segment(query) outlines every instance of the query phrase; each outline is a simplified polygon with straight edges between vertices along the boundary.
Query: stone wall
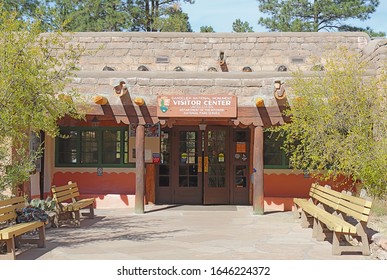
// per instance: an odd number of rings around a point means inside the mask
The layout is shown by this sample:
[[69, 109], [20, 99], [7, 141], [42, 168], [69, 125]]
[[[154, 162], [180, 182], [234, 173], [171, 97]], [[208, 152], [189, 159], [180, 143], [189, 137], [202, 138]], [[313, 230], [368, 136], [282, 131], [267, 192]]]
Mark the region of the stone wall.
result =
[[224, 54], [226, 64], [229, 72], [241, 72], [244, 67], [249, 66], [254, 72], [265, 71], [275, 71], [282, 65], [286, 66], [288, 70], [294, 70], [298, 68], [309, 71], [313, 65], [321, 63], [320, 58], [324, 52], [328, 51], [340, 45], [344, 45], [359, 52], [367, 45], [371, 38], [365, 33], [235, 33], [138, 33], [134, 32], [112, 33], [71, 33], [71, 41], [84, 47], [88, 52], [81, 57], [80, 68], [84, 71], [101, 71], [106, 66], [118, 71], [136, 71], [140, 65], [146, 66], [151, 71], [173, 71], [179, 65], [184, 71], [197, 72], [208, 71], [209, 67], [214, 67], [217, 71], [221, 71], [219, 63], [220, 53]]

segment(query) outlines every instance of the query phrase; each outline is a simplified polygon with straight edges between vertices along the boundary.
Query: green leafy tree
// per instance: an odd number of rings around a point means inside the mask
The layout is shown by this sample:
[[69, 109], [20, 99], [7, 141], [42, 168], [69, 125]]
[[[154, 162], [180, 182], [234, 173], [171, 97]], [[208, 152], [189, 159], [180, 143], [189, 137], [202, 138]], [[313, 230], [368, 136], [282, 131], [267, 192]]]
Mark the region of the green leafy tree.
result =
[[234, 32], [240, 33], [247, 32], [254, 32], [252, 27], [251, 27], [247, 21], [243, 22], [239, 19], [237, 19], [233, 22], [232, 27]]
[[194, 3], [194, 0], [23, 0], [19, 1], [9, 0], [4, 0], [8, 3], [4, 8], [9, 11], [14, 11], [18, 12], [18, 18], [24, 20], [36, 20], [40, 22], [43, 31], [57, 31], [84, 32], [127, 31], [188, 32], [192, 32], [188, 19], [188, 15], [181, 10], [180, 2]]
[[260, 17], [258, 23], [266, 27], [269, 31], [296, 32], [317, 32], [323, 30], [337, 30], [346, 25], [344, 20], [352, 19], [367, 20], [370, 16], [375, 11], [379, 4], [380, 0], [291, 0], [257, 0], [259, 3], [259, 9], [261, 12], [270, 15], [266, 18]]
[[190, 25], [188, 15], [185, 13], [183, 13], [181, 7], [178, 5], [174, 5], [166, 9], [166, 17], [159, 17], [155, 19], [154, 24], [154, 28], [159, 31], [162, 32], [192, 32], [192, 29]]
[[60, 30], [64, 31], [85, 32], [124, 31], [130, 28], [132, 19], [129, 12], [131, 1], [117, 0], [23, 0], [19, 1], [9, 0], [5, 0], [4, 9], [10, 12], [17, 12], [18, 18], [22, 20], [37, 21], [41, 23], [41, 27], [43, 31], [56, 31]]
[[28, 180], [35, 167], [35, 161], [39, 156], [39, 147], [30, 150], [30, 144], [31, 135], [39, 137], [41, 131], [45, 131], [47, 135], [54, 137], [60, 133], [56, 121], [66, 115], [76, 118], [83, 117], [77, 110], [77, 100], [80, 100], [76, 92], [71, 90], [66, 95], [62, 93], [76, 66], [79, 56], [83, 51], [76, 46], [66, 44], [66, 38], [57, 33], [41, 35], [41, 27], [39, 22], [29, 23], [25, 21], [18, 20], [18, 14], [8, 12], [0, 4], [0, 138], [0, 190], [9, 187], [13, 188], [18, 184]]
[[387, 174], [385, 170], [387, 163], [387, 111], [387, 80], [386, 71], [376, 76], [367, 76], [367, 64], [360, 56], [341, 47], [335, 52], [331, 53], [326, 59], [325, 70], [317, 72], [312, 76], [308, 76], [301, 72], [296, 72], [289, 84], [293, 96], [290, 100], [291, 104], [286, 114], [292, 121], [275, 129], [285, 134], [284, 149], [290, 154], [290, 163], [294, 169], [304, 170], [318, 178], [325, 179], [343, 176], [355, 182], [360, 182], [372, 195], [381, 196], [387, 193]]
[[45, 10], [41, 13], [42, 15], [46, 30], [60, 30], [76, 32], [89, 32], [122, 31], [128, 30], [131, 25], [132, 18], [129, 13], [130, 7], [130, 2], [119, 0], [46, 0]]
[[[133, 25], [131, 28], [132, 31], [146, 31], [151, 32], [164, 31], [161, 29], [165, 28], [169, 31], [176, 31], [191, 30], [188, 20], [188, 14], [183, 13], [179, 4], [182, 1], [176, 0], [132, 0], [132, 6], [130, 13], [133, 18]], [[183, 0], [183, 1], [191, 4], [195, 2], [194, 0]], [[172, 30], [171, 26], [177, 27], [179, 30]]]
[[2, 5], [3, 9], [7, 10], [7, 11], [16, 13], [16, 17], [19, 19], [32, 19], [36, 17], [39, 10], [43, 9], [43, 1], [39, 0], [2, 0]]
[[203, 33], [215, 33], [215, 32], [212, 26], [201, 26], [200, 28], [200, 32]]
[[369, 27], [364, 28], [358, 27], [354, 27], [346, 25], [339, 27], [338, 31], [349, 32], [363, 32], [368, 33], [370, 37], [385, 37], [386, 35], [386, 33], [384, 32], [376, 32], [372, 29]]

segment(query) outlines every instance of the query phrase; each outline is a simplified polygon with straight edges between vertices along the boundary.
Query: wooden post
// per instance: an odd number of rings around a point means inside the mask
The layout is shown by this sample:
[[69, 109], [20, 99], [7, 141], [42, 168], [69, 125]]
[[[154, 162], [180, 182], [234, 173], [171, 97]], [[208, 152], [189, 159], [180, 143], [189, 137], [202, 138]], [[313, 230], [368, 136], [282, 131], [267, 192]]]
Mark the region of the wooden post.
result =
[[147, 164], [146, 167], [146, 173], [145, 186], [146, 186], [145, 190], [146, 204], [150, 203], [148, 202], [155, 203], [155, 184], [156, 168], [155, 164]]
[[135, 205], [135, 214], [144, 214], [144, 195], [145, 191], [144, 176], [145, 165], [144, 160], [144, 125], [138, 125], [136, 129], [136, 182]]
[[263, 127], [257, 126], [254, 130], [254, 137], [253, 160], [253, 166], [254, 170], [253, 181], [253, 215], [264, 215], [264, 190], [263, 186], [264, 184], [263, 179], [264, 175], [263, 152]]

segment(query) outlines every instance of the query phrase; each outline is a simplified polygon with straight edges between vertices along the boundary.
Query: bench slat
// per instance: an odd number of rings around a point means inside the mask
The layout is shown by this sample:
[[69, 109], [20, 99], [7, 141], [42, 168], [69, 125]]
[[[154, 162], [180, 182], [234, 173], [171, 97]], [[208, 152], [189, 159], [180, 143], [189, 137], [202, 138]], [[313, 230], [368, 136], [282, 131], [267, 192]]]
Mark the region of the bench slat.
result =
[[81, 209], [91, 205], [93, 204], [95, 200], [94, 198], [89, 198], [91, 199], [86, 199], [75, 202], [68, 205], [64, 206], [64, 211], [77, 211]]
[[61, 196], [73, 193], [79, 192], [78, 188], [68, 188], [70, 189], [60, 190], [62, 191], [57, 191], [53, 190], [53, 194], [54, 192], [57, 196]]
[[372, 201], [362, 198], [353, 196], [346, 194], [342, 194], [342, 198], [347, 201], [352, 203], [355, 204], [362, 206], [366, 208], [371, 208], [372, 206]]
[[[369, 255], [370, 251], [368, 237], [365, 228], [370, 214], [372, 203], [371, 201], [356, 197], [327, 188], [316, 184], [312, 184], [309, 194], [311, 199], [297, 198], [293, 199], [295, 206], [300, 208], [302, 212], [301, 217], [301, 225], [306, 228], [310, 222], [307, 217], [313, 217], [313, 236], [322, 241], [326, 236], [323, 231], [325, 225], [326, 228], [333, 232], [332, 250], [332, 254], [340, 254], [345, 251], [360, 251], [364, 255]], [[345, 245], [341, 244], [340, 240], [345, 235], [356, 236], [356, 238], [361, 237], [360, 246]], [[347, 218], [354, 218], [355, 220], [350, 220]], [[352, 222], [356, 220], [356, 225]]]
[[23, 197], [14, 197], [9, 199], [3, 200], [1, 200], [0, 203], [0, 207], [2, 207], [10, 205], [18, 204], [23, 203], [24, 205], [25, 201]]
[[[57, 222], [57, 226], [59, 226], [59, 220], [70, 220], [71, 222], [75, 222], [75, 226], [80, 226], [80, 218], [79, 211], [84, 208], [89, 208], [90, 213], [89, 216], [90, 218], [94, 218], [94, 212], [93, 205], [95, 201], [95, 198], [79, 199], [80, 194], [79, 189], [76, 183], [69, 182], [69, 184], [60, 187], [52, 186], [51, 190], [52, 192], [54, 201], [56, 201], [57, 205], [57, 211], [59, 211], [59, 214], [67, 214], [65, 215], [59, 215], [59, 218]], [[71, 213], [71, 218], [69, 218], [69, 213]]]
[[60, 186], [56, 187], [58, 186], [52, 186], [52, 190], [56, 191], [54, 192], [59, 192], [70, 189], [78, 189], [78, 188], [76, 183], [71, 183], [71, 184]]
[[0, 215], [5, 214], [12, 213], [10, 212], [15, 212], [15, 205], [10, 205], [0, 208]]
[[74, 198], [74, 199], [78, 197], [80, 195], [77, 191], [77, 193], [71, 193], [63, 196], [59, 196], [59, 197], [55, 195], [53, 195], [54, 199], [58, 201], [56, 202], [64, 202], [70, 200]]
[[0, 222], [7, 222], [5, 221], [16, 219], [17, 215], [15, 212], [11, 212], [3, 215], [0, 215]]
[[23, 223], [13, 225], [4, 229], [0, 230], [0, 238], [3, 240], [9, 239], [13, 237], [14, 236], [18, 236], [25, 233], [38, 228], [44, 226], [44, 222], [38, 221], [35, 222]]
[[39, 238], [37, 239], [23, 238], [22, 242], [23, 241], [33, 242], [39, 246], [37, 247], [45, 247], [45, 222], [37, 221], [26, 223], [15, 224], [17, 216], [16, 210], [25, 207], [26, 203], [24, 197], [16, 197], [0, 201], [0, 212], [3, 213], [0, 217], [0, 221], [10, 221], [10, 223], [2, 225], [3, 226], [0, 230], [0, 240], [4, 240], [7, 247], [7, 251], [4, 257], [2, 253], [0, 258], [15, 259], [15, 238], [21, 235], [33, 230], [38, 229], [39, 233]]

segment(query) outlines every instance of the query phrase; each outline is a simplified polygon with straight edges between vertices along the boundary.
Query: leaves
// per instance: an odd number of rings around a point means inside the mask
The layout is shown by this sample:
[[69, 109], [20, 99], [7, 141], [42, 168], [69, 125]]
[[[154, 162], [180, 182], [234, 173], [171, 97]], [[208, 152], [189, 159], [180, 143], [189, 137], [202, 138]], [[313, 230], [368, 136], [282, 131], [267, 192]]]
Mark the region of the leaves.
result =
[[386, 93], [386, 75], [382, 74], [376, 77], [366, 75], [367, 65], [359, 55], [344, 48], [338, 48], [335, 52], [328, 55], [324, 66], [325, 72], [319, 72], [313, 76], [308, 76], [301, 72], [296, 72], [290, 84], [294, 96], [290, 108], [286, 113], [293, 121], [276, 129], [282, 131], [286, 137], [284, 148], [290, 155], [290, 163], [294, 168], [304, 170], [317, 176], [336, 177], [343, 175], [354, 180], [359, 180], [375, 195], [386, 193], [387, 175], [383, 170], [387, 165], [387, 141], [385, 137], [387, 133], [387, 121], [384, 113], [387, 103], [383, 97]]
[[379, 4], [380, 0], [316, 0], [312, 1], [304, 0], [258, 0], [259, 4], [259, 10], [264, 13], [270, 16], [267, 18], [261, 17], [257, 22], [272, 31], [293, 32], [315, 32], [323, 30], [329, 31], [332, 30], [337, 30], [344, 26], [347, 19], [356, 19], [365, 20], [369, 18]]
[[[17, 19], [17, 13], [8, 13], [0, 6], [0, 114], [0, 189], [6, 185], [14, 186], [28, 179], [29, 175], [35, 168], [35, 162], [40, 153], [29, 152], [30, 132], [39, 135], [40, 131], [45, 131], [47, 135], [54, 137], [58, 134], [57, 120], [67, 115], [76, 118], [83, 117], [77, 110], [77, 103], [69, 100], [80, 100], [79, 95], [74, 91], [69, 91], [67, 99], [57, 97], [64, 89], [81, 53], [82, 49], [75, 46], [68, 46], [66, 38], [59, 33], [42, 35], [40, 23], [36, 22], [29, 23]], [[9, 155], [11, 147], [15, 150]]]
[[232, 25], [233, 31], [238, 33], [239, 32], [254, 32], [252, 27], [251, 27], [247, 21], [243, 22], [239, 19], [236, 19], [233, 23]]

